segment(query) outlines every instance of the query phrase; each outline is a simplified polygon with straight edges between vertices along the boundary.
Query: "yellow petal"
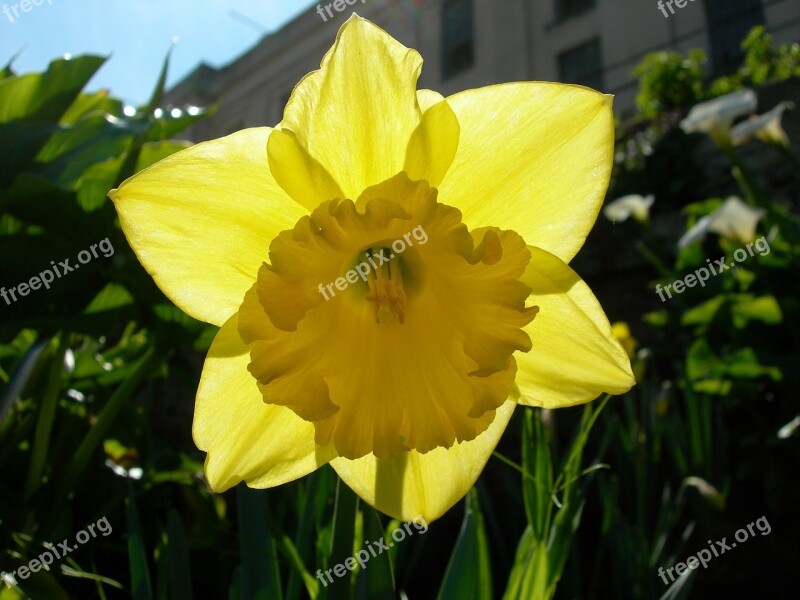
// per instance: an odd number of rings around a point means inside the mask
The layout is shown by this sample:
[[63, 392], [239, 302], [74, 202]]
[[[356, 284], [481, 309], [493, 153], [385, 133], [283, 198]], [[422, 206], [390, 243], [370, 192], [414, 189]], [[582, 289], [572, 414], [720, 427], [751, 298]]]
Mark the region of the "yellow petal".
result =
[[245, 480], [250, 487], [259, 488], [273, 487], [303, 477], [334, 457], [334, 451], [314, 445], [314, 426], [299, 418], [288, 408], [264, 404], [256, 380], [248, 373], [249, 351], [237, 332], [238, 315], [234, 315], [219, 331], [209, 351], [203, 370], [197, 396], [193, 426], [193, 437], [198, 448], [208, 453], [205, 466], [206, 478], [213, 489], [219, 493]]
[[324, 201], [345, 197], [334, 179], [319, 162], [309, 155], [297, 140], [295, 134], [290, 131], [273, 130], [268, 141], [267, 150], [270, 169], [277, 182], [297, 202], [311, 211]]
[[442, 101], [425, 111], [417, 128], [412, 135], [407, 149], [404, 169], [412, 180], [424, 179], [433, 187], [438, 186], [444, 178], [452, 162], [458, 147], [459, 133], [460, 128], [454, 113], [446, 101]]
[[401, 454], [389, 459], [378, 459], [371, 455], [355, 460], [336, 458], [330, 463], [345, 483], [365, 501], [387, 515], [408, 522], [420, 516], [429, 522], [441, 516], [467, 493], [479, 476], [507, 425], [515, 407], [515, 402], [508, 400], [497, 410], [495, 419], [488, 429], [474, 440], [460, 443], [448, 449], [439, 448], [423, 454], [413, 451]]
[[218, 140], [202, 143], [172, 155], [129, 179], [109, 194], [117, 209], [123, 230], [137, 257], [164, 293], [185, 312], [198, 319], [219, 325], [237, 311], [245, 293], [255, 280], [260, 265], [266, 257], [270, 240], [282, 230], [290, 228], [307, 211], [287, 195], [270, 174], [267, 164], [266, 145], [270, 128], [245, 130]]
[[462, 92], [447, 98], [462, 128], [457, 154], [440, 187], [440, 201], [460, 209], [468, 227], [493, 226], [516, 231], [530, 244], [548, 251], [567, 262], [577, 253], [594, 223], [606, 191], [612, 166], [614, 129], [611, 97], [583, 87], [559, 84], [530, 82], [498, 85]]
[[421, 114], [417, 103], [416, 84], [423, 60], [415, 50], [406, 48], [374, 24], [354, 15], [340, 29], [334, 46], [323, 59], [321, 69], [306, 76], [295, 88], [287, 106], [280, 127], [296, 132], [298, 140], [316, 160], [334, 175], [347, 198], [357, 198], [364, 189], [392, 177], [402, 170], [409, 138], [419, 122]]
[[525, 405], [555, 408], [587, 402], [603, 393], [620, 394], [630, 389], [635, 383], [628, 356], [613, 334], [609, 322], [600, 305], [589, 288], [572, 269], [556, 257], [540, 249], [529, 247], [532, 257], [522, 281], [532, 288], [530, 302], [540, 307], [534, 321], [525, 328], [531, 339], [533, 348], [528, 352], [515, 354], [518, 365], [517, 384], [521, 394], [520, 403]]
[[434, 105], [444, 100], [444, 97], [438, 92], [428, 89], [419, 89], [417, 92], [417, 100], [422, 111], [426, 111]]

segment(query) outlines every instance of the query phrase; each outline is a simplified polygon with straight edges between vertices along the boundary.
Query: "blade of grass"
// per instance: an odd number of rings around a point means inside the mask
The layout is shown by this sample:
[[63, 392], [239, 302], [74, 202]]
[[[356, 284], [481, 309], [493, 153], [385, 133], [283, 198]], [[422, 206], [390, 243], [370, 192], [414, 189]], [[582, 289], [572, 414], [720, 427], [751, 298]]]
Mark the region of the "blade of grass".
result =
[[469, 600], [479, 600], [493, 597], [491, 566], [487, 537], [477, 491], [472, 488], [466, 499], [466, 508], [461, 530], [454, 550], [446, 570], [442, 585], [437, 596], [437, 600], [447, 600], [454, 598]]
[[170, 597], [174, 600], [180, 600], [186, 598], [193, 598], [189, 550], [183, 524], [176, 510], [170, 510], [168, 517], [167, 533], [168, 537], [167, 553], [168, 575]]
[[280, 581], [280, 576], [274, 539], [270, 533], [267, 521], [267, 496], [265, 491], [252, 489], [241, 483], [236, 489], [238, 514], [239, 542], [242, 565], [242, 597], [249, 600], [279, 600], [283, 598]]
[[[370, 557], [368, 565], [361, 570], [357, 579], [356, 596], [357, 600], [392, 600], [396, 599], [395, 590], [395, 581], [390, 552], [385, 552], [374, 557]], [[375, 510], [370, 508], [363, 512], [365, 544], [383, 538], [384, 534], [379, 515]]]
[[523, 423], [522, 456], [523, 460], [522, 468], [524, 473], [531, 475], [527, 478], [523, 477], [523, 495], [528, 523], [533, 527], [534, 537], [540, 541], [544, 541], [549, 528], [551, 512], [550, 507], [553, 490], [553, 477], [551, 456], [541, 417], [541, 411], [532, 411], [525, 411]]
[[131, 579], [131, 594], [134, 600], [152, 600], [153, 596], [146, 549], [143, 538], [132, 485], [128, 479], [128, 496], [126, 500], [126, 511], [128, 534], [128, 544], [129, 564]]
[[[347, 485], [337, 478], [336, 494], [331, 551], [329, 559], [329, 566], [344, 565], [346, 559], [353, 556], [356, 514], [358, 504], [357, 497]], [[350, 600], [352, 596], [352, 579], [349, 571], [344, 576], [337, 579], [326, 588], [328, 600]]]
[[64, 334], [57, 334], [54, 339], [55, 350], [52, 355], [47, 377], [46, 386], [42, 396], [38, 420], [35, 432], [30, 464], [25, 490], [25, 502], [27, 503], [40, 486], [44, 467], [46, 461], [53, 424], [58, 404], [61, 387], [61, 375], [68, 343]]
[[[301, 565], [312, 547], [312, 533], [316, 515], [315, 496], [315, 491], [321, 476], [321, 470], [316, 470], [307, 477], [299, 526], [293, 544]], [[302, 573], [294, 568], [290, 573], [285, 596], [286, 600], [298, 600], [300, 591]]]

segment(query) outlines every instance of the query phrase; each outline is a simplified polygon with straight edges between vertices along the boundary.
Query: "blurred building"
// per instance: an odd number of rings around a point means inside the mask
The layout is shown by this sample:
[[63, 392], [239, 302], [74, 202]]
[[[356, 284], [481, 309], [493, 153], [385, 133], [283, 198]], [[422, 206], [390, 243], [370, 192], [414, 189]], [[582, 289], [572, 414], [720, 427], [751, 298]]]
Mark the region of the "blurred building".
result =
[[294, 85], [308, 72], [318, 68], [321, 57], [331, 46], [339, 28], [354, 10], [384, 28], [404, 44], [417, 49], [425, 60], [419, 85], [447, 95], [468, 88], [509, 81], [542, 80], [584, 84], [615, 95], [615, 110], [624, 116], [633, 112], [637, 84], [630, 72], [649, 51], [705, 48], [715, 76], [734, 71], [741, 59], [740, 42], [751, 27], [763, 23], [778, 43], [800, 40], [800, 0], [327, 0], [311, 7], [281, 29], [265, 36], [255, 47], [225, 67], [216, 68], [203, 64], [168, 92], [165, 102], [173, 106], [218, 104], [216, 114], [185, 132], [194, 142], [218, 137], [246, 127], [277, 124]]

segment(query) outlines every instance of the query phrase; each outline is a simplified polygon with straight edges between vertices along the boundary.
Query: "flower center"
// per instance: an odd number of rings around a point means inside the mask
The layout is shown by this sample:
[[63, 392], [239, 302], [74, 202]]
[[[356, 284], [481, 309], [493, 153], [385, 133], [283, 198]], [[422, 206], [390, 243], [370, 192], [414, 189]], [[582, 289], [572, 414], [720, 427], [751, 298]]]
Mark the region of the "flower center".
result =
[[406, 295], [403, 285], [402, 266], [399, 257], [394, 256], [388, 248], [372, 248], [366, 253], [372, 265], [378, 262], [377, 268], [369, 272], [368, 279], [369, 292], [365, 299], [375, 303], [375, 322], [381, 324], [388, 324], [397, 319], [400, 324], [405, 323]]
[[239, 312], [239, 333], [251, 349], [250, 373], [256, 378], [265, 402], [286, 407], [313, 424], [318, 446], [333, 445], [339, 456], [355, 459], [371, 454], [384, 459], [409, 450], [426, 452], [476, 438], [492, 424], [496, 411], [512, 393], [516, 370], [515, 351], [527, 352], [532, 344], [524, 329], [539, 309], [525, 304], [532, 290], [520, 281], [531, 255], [523, 239], [515, 233], [487, 227], [471, 231], [461, 222], [461, 212], [437, 201], [437, 191], [423, 181], [412, 181], [403, 173], [364, 192], [358, 200], [328, 200], [271, 243], [268, 263], [264, 263]]

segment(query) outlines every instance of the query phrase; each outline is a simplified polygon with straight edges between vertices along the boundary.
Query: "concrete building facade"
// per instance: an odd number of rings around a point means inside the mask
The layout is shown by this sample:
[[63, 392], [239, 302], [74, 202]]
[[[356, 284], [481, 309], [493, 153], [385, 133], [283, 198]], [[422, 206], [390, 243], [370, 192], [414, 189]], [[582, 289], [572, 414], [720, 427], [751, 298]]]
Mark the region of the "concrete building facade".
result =
[[630, 72], [648, 52], [663, 50], [686, 51], [694, 47], [706, 50], [715, 76], [733, 70], [740, 60], [739, 43], [751, 26], [763, 23], [778, 43], [800, 41], [800, 0], [327, 0], [309, 8], [279, 30], [265, 36], [256, 46], [228, 65], [218, 69], [203, 64], [168, 92], [165, 98], [168, 107], [217, 104], [216, 114], [184, 132], [193, 142], [215, 138], [246, 127], [275, 124], [281, 120], [283, 108], [294, 86], [305, 74], [318, 68], [320, 59], [331, 46], [339, 28], [353, 11], [377, 24], [407, 46], [417, 49], [425, 60], [419, 86], [436, 90], [447, 96], [460, 90], [503, 82], [525, 80], [559, 81], [584, 84], [615, 95], [615, 110], [624, 116], [633, 113], [637, 84]]

